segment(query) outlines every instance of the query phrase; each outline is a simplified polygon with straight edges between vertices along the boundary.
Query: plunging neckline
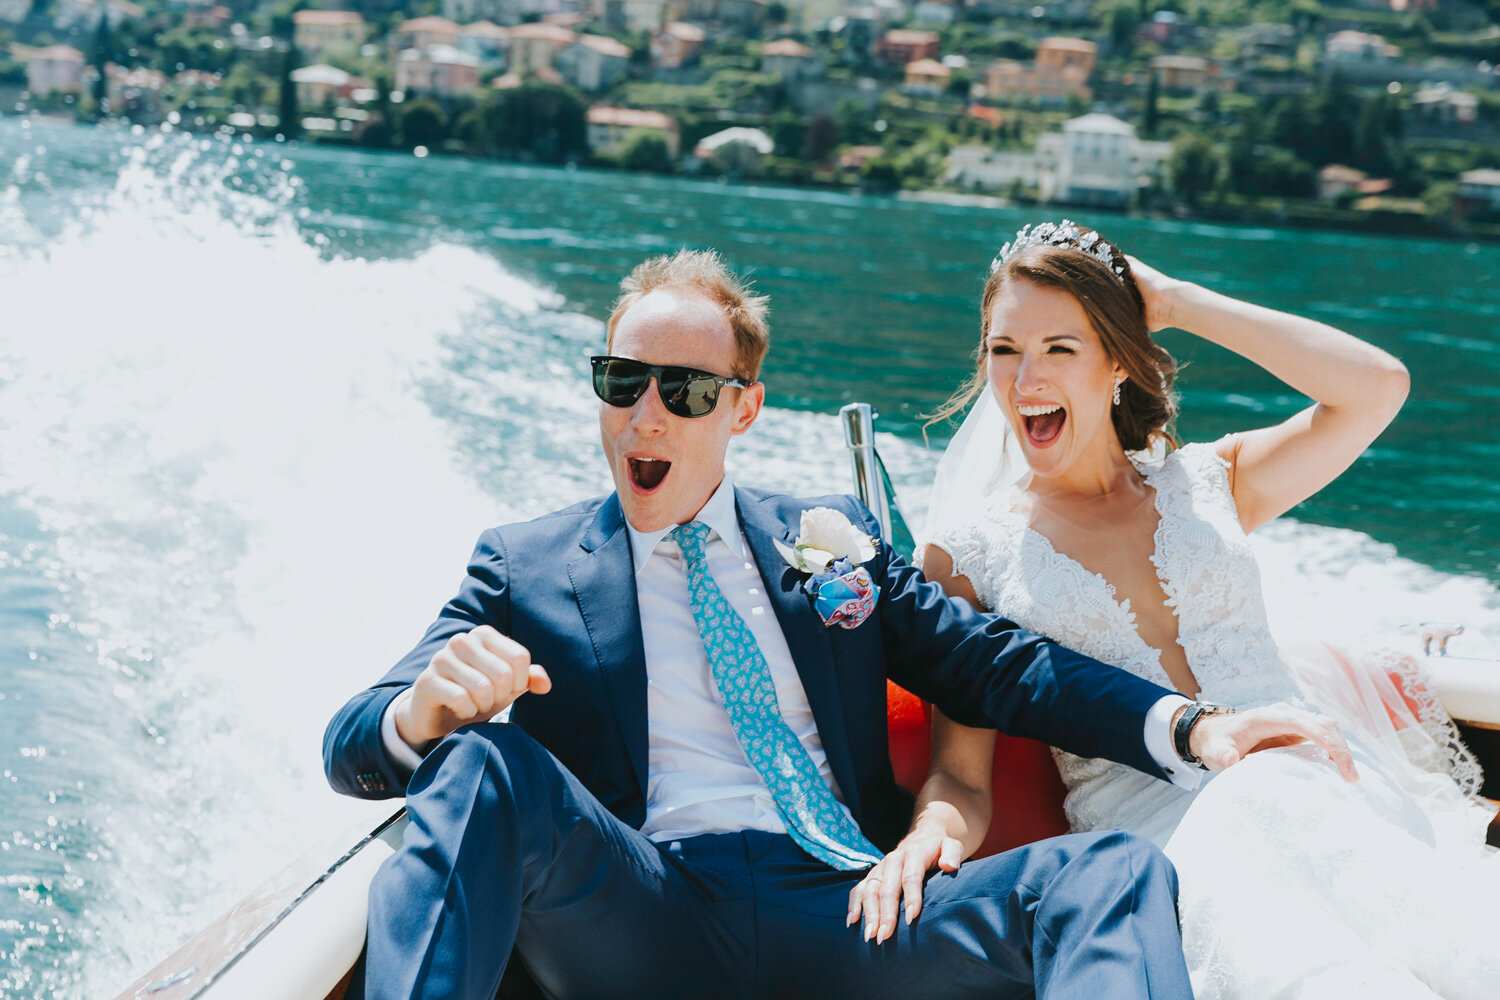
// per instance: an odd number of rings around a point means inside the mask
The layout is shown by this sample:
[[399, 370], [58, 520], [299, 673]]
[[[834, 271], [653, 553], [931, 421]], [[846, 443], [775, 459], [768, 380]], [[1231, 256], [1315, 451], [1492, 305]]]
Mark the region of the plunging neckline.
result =
[[1147, 642], [1140, 633], [1137, 612], [1132, 609], [1130, 597], [1119, 598], [1117, 588], [1100, 573], [1089, 569], [1073, 556], [1060, 552], [1049, 537], [1031, 525], [1029, 517], [1016, 510], [1014, 505], [1020, 494], [1013, 498], [1003, 512], [1019, 520], [1023, 532], [1036, 539], [1053, 560], [1061, 561], [1086, 578], [1091, 578], [1104, 588], [1112, 605], [1128, 625], [1128, 630], [1142, 649], [1146, 651], [1165, 687], [1189, 697], [1201, 696], [1203, 684], [1181, 639], [1182, 620], [1177, 596], [1171, 581], [1164, 571], [1162, 553], [1166, 514], [1162, 507], [1162, 490], [1152, 477], [1161, 467], [1160, 462], [1150, 469], [1131, 458], [1132, 464], [1152, 493], [1151, 504], [1157, 520], [1152, 535], [1152, 551], [1149, 558], [1165, 599], [1163, 604], [1178, 622], [1178, 634], [1174, 642], [1182, 652], [1184, 663], [1197, 685], [1198, 694], [1190, 696], [1178, 689], [1163, 665], [1161, 650]]

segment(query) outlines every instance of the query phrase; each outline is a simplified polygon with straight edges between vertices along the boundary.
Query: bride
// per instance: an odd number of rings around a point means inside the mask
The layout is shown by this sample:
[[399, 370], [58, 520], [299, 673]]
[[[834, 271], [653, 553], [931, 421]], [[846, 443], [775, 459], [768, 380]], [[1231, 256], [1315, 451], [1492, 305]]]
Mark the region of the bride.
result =
[[[1361, 781], [1345, 782], [1322, 753], [1306, 745], [1259, 752], [1192, 788], [1168, 784], [1117, 764], [1056, 753], [1073, 830], [1119, 827], [1156, 839], [1179, 870], [1184, 947], [1199, 998], [1474, 998], [1495, 996], [1500, 948], [1492, 933], [1500, 863], [1483, 841], [1491, 813], [1476, 797], [1479, 771], [1409, 658], [1350, 655], [1325, 646], [1292, 655], [1273, 641], [1246, 535], [1325, 486], [1358, 457], [1398, 412], [1408, 390], [1407, 370], [1387, 353], [1323, 324], [1233, 300], [1150, 268], [1091, 231], [1066, 221], [1024, 228], [996, 259], [984, 290], [977, 371], [939, 416], [976, 403], [940, 465], [923, 561], [925, 572], [951, 593], [1088, 654], [1199, 699], [1241, 709], [1277, 702], [1311, 703], [1339, 720], [1354, 748]], [[880, 941], [918, 914], [926, 873], [954, 871], [982, 840], [989, 824], [993, 732], [959, 726], [937, 714], [931, 767], [910, 832], [851, 894], [851, 918]], [[1317, 402], [1282, 423], [1172, 450], [1174, 362], [1149, 333], [1175, 326], [1237, 352]]]

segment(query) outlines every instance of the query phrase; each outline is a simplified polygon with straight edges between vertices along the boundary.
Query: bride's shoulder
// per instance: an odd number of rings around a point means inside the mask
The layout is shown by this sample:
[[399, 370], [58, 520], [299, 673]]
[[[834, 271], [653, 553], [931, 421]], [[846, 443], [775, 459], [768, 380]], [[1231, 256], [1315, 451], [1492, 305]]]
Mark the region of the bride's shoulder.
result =
[[1165, 475], [1190, 481], [1227, 482], [1227, 476], [1232, 464], [1221, 454], [1227, 438], [1209, 442], [1192, 442], [1180, 446], [1153, 462], [1149, 456], [1140, 464], [1149, 477]]
[[1226, 437], [1216, 441], [1187, 443], [1167, 454], [1154, 469], [1147, 467], [1143, 469], [1149, 481], [1160, 490], [1165, 486], [1167, 496], [1180, 495], [1183, 502], [1197, 506], [1206, 502], [1213, 508], [1235, 509], [1231, 479], [1232, 463], [1224, 457], [1225, 446], [1230, 439]]

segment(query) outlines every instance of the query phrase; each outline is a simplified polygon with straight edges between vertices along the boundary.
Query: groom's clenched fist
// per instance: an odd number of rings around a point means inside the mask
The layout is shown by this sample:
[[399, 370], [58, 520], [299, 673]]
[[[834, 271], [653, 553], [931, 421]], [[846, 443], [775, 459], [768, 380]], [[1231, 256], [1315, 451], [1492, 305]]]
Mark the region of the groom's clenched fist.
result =
[[551, 688], [551, 680], [542, 666], [532, 663], [528, 649], [486, 624], [452, 637], [433, 657], [410, 688], [399, 696], [393, 708], [396, 731], [407, 744], [421, 752], [426, 746], [465, 725], [489, 720], [525, 693], [546, 694]]

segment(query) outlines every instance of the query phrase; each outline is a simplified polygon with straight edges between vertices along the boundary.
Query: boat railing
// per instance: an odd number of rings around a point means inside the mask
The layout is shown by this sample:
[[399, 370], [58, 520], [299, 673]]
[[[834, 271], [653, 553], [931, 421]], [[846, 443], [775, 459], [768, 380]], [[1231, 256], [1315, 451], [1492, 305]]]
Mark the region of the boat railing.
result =
[[892, 482], [876, 447], [873, 425], [876, 415], [869, 403], [855, 402], [844, 405], [840, 411], [840, 421], [844, 431], [846, 445], [850, 453], [855, 494], [871, 511], [879, 523], [883, 537], [892, 548], [908, 560], [912, 557], [915, 547], [914, 537], [900, 509]]

